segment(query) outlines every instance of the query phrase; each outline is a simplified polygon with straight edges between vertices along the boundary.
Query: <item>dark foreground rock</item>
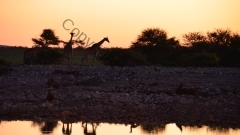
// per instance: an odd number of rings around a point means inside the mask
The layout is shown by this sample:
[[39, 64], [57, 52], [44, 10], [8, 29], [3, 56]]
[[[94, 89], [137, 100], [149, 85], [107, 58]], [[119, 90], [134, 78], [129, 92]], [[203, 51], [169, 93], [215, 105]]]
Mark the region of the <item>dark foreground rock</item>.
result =
[[[147, 124], [145, 123], [158, 124], [177, 123], [181, 125], [191, 126], [196, 125], [200, 127], [204, 125], [212, 126], [216, 125], [224, 127], [240, 127], [240, 88], [240, 69], [234, 68], [176, 68], [144, 67], [125, 68], [115, 67], [90, 67], [46, 66], [28, 66], [24, 67], [12, 67], [12, 73], [0, 77], [0, 120], [12, 120], [16, 119], [23, 120], [44, 121], [55, 120], [78, 121], [104, 122], [115, 123], [136, 123]], [[194, 90], [194, 94], [180, 93], [175, 93], [181, 82], [183, 85], [181, 89]], [[54, 97], [53, 101], [47, 101], [46, 98], [49, 90]], [[52, 88], [51, 82], [57, 83], [59, 87]], [[49, 82], [49, 76], [52, 76]]]

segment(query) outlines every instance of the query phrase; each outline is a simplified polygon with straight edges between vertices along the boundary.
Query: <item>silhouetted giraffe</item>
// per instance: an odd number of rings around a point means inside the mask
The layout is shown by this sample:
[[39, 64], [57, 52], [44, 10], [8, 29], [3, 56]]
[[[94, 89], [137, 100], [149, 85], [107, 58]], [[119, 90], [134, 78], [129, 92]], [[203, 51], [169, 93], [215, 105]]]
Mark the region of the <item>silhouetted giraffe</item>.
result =
[[71, 37], [68, 43], [66, 43], [66, 45], [64, 47], [64, 52], [63, 52], [67, 60], [72, 64], [72, 59], [73, 55], [72, 50], [72, 44], [73, 46], [72, 38], [75, 33], [70, 33], [71, 35]]
[[[96, 57], [97, 52], [99, 51], [100, 47], [103, 43], [104, 41], [108, 41], [106, 42], [110, 43], [108, 37], [103, 38], [100, 42], [99, 40], [99, 42], [94, 44], [90, 47], [85, 49], [84, 51], [84, 55], [81, 62], [82, 64], [84, 60], [88, 62], [88, 57], [89, 55], [93, 55], [93, 59], [92, 64], [93, 65], [94, 60]], [[89, 66], [89, 63], [88, 64]]]

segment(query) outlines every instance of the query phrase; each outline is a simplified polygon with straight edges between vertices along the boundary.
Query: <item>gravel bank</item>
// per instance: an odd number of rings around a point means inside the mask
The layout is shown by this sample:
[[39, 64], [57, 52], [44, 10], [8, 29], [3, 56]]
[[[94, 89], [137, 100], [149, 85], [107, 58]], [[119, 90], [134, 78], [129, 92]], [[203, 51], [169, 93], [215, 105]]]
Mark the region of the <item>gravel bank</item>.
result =
[[[23, 119], [39, 121], [67, 119], [74, 121], [90, 121], [101, 122], [130, 123], [135, 122], [139, 123], [166, 124], [172, 122], [179, 123], [182, 125], [219, 125], [225, 127], [240, 127], [240, 107], [239, 103], [240, 99], [240, 68], [168, 68], [151, 66], [147, 67], [96, 67], [66, 66], [18, 66], [13, 68], [11, 73], [0, 76], [0, 120], [19, 119]], [[188, 89], [195, 90], [196, 94], [192, 95], [184, 94], [180, 95], [175, 93], [176, 88], [181, 84], [183, 84], [183, 88]], [[53, 101], [45, 101], [49, 89], [55, 97]], [[49, 76], [53, 76], [54, 82], [57, 86], [56, 88], [48, 88], [56, 85], [46, 85], [49, 80]]]

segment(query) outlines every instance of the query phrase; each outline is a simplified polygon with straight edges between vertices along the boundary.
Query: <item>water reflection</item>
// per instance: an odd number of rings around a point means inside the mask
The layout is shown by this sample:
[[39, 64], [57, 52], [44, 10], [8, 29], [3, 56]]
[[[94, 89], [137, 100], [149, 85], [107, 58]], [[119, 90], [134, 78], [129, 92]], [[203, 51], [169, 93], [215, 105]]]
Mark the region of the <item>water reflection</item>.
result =
[[[72, 123], [66, 123], [62, 122], [62, 133], [65, 135], [71, 135], [72, 131]], [[66, 124], [66, 129], [65, 127]]]
[[96, 131], [97, 127], [99, 124], [100, 123], [90, 123], [90, 124], [92, 128], [92, 130], [88, 130], [87, 127], [88, 123], [86, 122], [82, 122], [82, 126], [84, 130], [83, 130], [85, 135], [96, 135]]
[[221, 133], [225, 134], [230, 132], [230, 129], [229, 128], [217, 127], [207, 127], [207, 131], [219, 133]]
[[141, 129], [143, 132], [155, 134], [163, 133], [165, 131], [166, 127], [166, 125], [161, 125], [147, 124], [142, 124], [141, 127]]
[[183, 129], [182, 130], [182, 125], [178, 123], [176, 123], [176, 126], [180, 129], [181, 133]]
[[[31, 134], [36, 134], [63, 135], [96, 135], [96, 134], [100, 135], [109, 134], [120, 135], [124, 134], [135, 135], [145, 135], [149, 134], [162, 135], [166, 135], [179, 134], [183, 135], [194, 134], [223, 135], [240, 135], [240, 129], [236, 129], [226, 128], [211, 126], [203, 126], [200, 128], [196, 126], [191, 127], [189, 126], [183, 126], [180, 124], [172, 123], [174, 124], [165, 124], [145, 123], [139, 124], [141, 123], [119, 124], [100, 123], [92, 122], [80, 122], [76, 123], [63, 121], [43, 122], [20, 121], [11, 121], [9, 122], [5, 121], [1, 121], [0, 132], [1, 135], [9, 135], [16, 134], [20, 135]], [[13, 128], [18, 130], [14, 131]], [[24, 128], [26, 130], [20, 130]]]
[[130, 129], [130, 133], [132, 133], [132, 129], [137, 127], [141, 124], [137, 123], [139, 124], [135, 123], [132, 123], [134, 124], [131, 124]]
[[49, 134], [53, 132], [54, 128], [56, 128], [58, 124], [58, 121], [44, 122], [33, 121], [32, 124], [33, 127], [39, 126], [41, 133], [45, 134]]

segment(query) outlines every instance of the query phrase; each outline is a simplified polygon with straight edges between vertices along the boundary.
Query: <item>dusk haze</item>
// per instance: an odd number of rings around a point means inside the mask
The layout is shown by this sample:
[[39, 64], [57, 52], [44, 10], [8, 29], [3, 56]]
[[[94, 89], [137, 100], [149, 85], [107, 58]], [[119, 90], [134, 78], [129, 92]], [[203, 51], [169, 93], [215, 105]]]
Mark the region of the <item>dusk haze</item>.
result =
[[[75, 28], [75, 33], [80, 33], [72, 38], [76, 39], [83, 32], [87, 37], [85, 41], [86, 43], [89, 38], [89, 43], [93, 42], [97, 42], [107, 35], [111, 41], [109, 44], [105, 44], [101, 47], [119, 47], [128, 48], [141, 32], [143, 29], [150, 28], [160, 28], [166, 30], [169, 37], [175, 37], [181, 41], [183, 34], [199, 31], [204, 33], [218, 28], [225, 29], [229, 29], [236, 33], [240, 31], [240, 0], [153, 0], [149, 1], [143, 0], [90, 0], [73, 0], [69, 1], [65, 0], [40, 0], [23, 0], [19, 1], [13, 0], [9, 1], [3, 0], [0, 3], [1, 6], [0, 11], [1, 15], [0, 28], [0, 45], [21, 46], [31, 47], [33, 43], [31, 39], [37, 37], [41, 34], [43, 29], [53, 29], [59, 38], [67, 41], [69, 38], [69, 33]], [[68, 19], [74, 23], [67, 21], [65, 27], [70, 30], [66, 30], [63, 26], [63, 22]], [[79, 38], [84, 38], [84, 35]]]

